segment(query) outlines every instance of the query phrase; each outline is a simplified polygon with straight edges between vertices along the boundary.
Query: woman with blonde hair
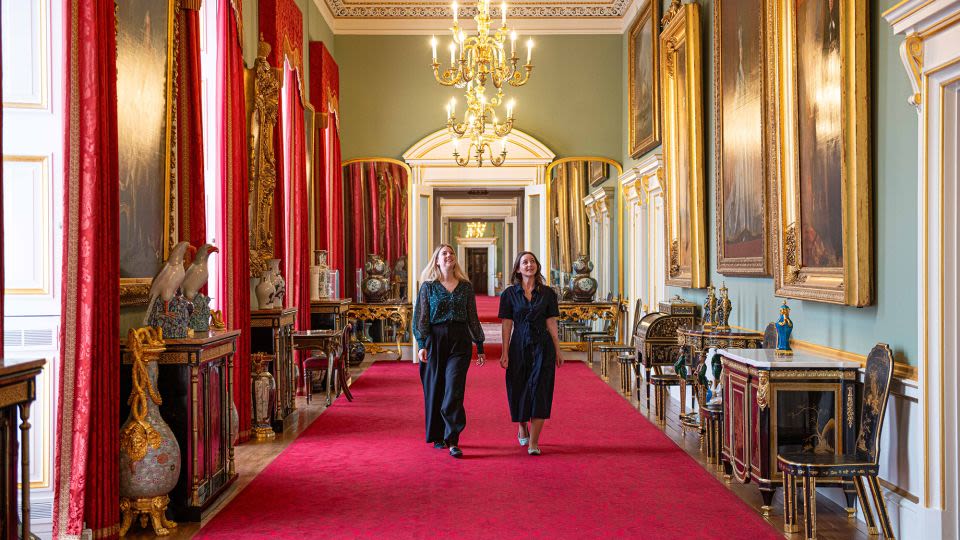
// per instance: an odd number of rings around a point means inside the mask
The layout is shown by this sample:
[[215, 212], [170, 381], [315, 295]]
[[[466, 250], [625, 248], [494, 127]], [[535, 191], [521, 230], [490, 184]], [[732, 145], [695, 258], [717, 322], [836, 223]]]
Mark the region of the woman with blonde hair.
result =
[[477, 365], [482, 366], [485, 361], [483, 345], [484, 336], [477, 312], [475, 295], [470, 281], [459, 265], [452, 247], [442, 243], [434, 252], [420, 276], [421, 284], [415, 305], [413, 330], [419, 347], [420, 375], [424, 392], [426, 428], [426, 441], [439, 449], [448, 448], [451, 457], [460, 458], [459, 436], [467, 423], [463, 405], [466, 377], [472, 350], [471, 342], [476, 344], [478, 356]]

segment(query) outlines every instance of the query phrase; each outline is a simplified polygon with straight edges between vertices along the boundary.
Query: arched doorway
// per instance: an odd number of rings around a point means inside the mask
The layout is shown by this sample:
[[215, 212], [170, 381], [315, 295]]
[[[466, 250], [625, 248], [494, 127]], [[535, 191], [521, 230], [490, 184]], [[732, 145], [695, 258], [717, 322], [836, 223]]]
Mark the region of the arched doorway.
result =
[[[448, 215], [446, 210], [441, 214], [441, 197], [437, 195], [461, 191], [468, 199], [472, 190], [478, 199], [484, 199], [491, 209], [496, 209], [503, 214], [504, 234], [508, 240], [504, 258], [510, 260], [511, 254], [527, 249], [540, 253], [547, 252], [545, 229], [547, 218], [547, 208], [545, 179], [547, 165], [554, 160], [555, 154], [534, 137], [516, 129], [511, 132], [506, 145], [507, 159], [501, 167], [458, 166], [453, 158], [453, 146], [448, 129], [442, 129], [424, 137], [402, 155], [412, 171], [412, 187], [409, 201], [411, 224], [410, 253], [412, 271], [418, 276], [439, 239], [446, 237], [438, 232]], [[496, 194], [523, 192], [518, 198], [519, 207], [512, 217], [505, 203], [488, 202], [507, 199]], [[516, 220], [517, 215], [523, 215], [522, 220]], [[514, 230], [510, 230], [511, 216]]]

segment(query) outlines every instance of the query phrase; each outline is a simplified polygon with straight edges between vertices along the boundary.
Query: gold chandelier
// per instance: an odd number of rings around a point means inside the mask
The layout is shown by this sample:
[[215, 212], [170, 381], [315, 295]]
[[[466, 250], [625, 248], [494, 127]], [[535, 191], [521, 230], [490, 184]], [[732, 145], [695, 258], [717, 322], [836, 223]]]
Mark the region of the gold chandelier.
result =
[[[458, 3], [452, 2], [453, 16], [452, 41], [449, 45], [450, 67], [441, 71], [437, 56], [437, 38], [432, 38], [433, 61], [432, 65], [435, 78], [441, 85], [465, 88], [466, 109], [462, 122], [457, 119], [455, 97], [447, 106], [447, 126], [453, 138], [453, 156], [458, 165], [465, 166], [470, 163], [475, 151], [475, 159], [478, 167], [483, 165], [483, 156], [487, 153], [489, 162], [496, 167], [502, 165], [506, 157], [506, 137], [512, 131], [514, 100], [506, 104], [506, 119], [501, 122], [495, 110], [504, 102], [503, 84], [519, 88], [528, 82], [533, 66], [531, 62], [533, 41], [528, 38], [526, 63], [518, 69], [519, 58], [516, 54], [517, 33], [509, 29], [506, 22], [507, 6], [505, 2], [500, 5], [501, 27], [491, 33], [490, 0], [478, 0], [476, 17], [477, 34], [467, 37], [458, 24]], [[462, 158], [459, 151], [459, 141], [462, 137], [469, 141], [466, 153]], [[490, 98], [486, 96], [486, 87], [489, 81], [495, 90]], [[511, 45], [509, 58], [505, 52], [505, 45], [509, 35]], [[500, 152], [495, 157], [492, 146], [498, 142]]]

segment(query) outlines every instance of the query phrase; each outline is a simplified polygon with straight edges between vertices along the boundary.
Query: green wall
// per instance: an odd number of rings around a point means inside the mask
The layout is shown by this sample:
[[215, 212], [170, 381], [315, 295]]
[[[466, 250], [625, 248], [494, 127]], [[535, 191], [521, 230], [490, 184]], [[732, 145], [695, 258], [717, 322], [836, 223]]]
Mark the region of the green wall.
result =
[[[335, 40], [340, 68], [342, 125], [341, 138], [343, 159], [376, 156], [401, 158], [403, 152], [423, 137], [445, 126], [445, 104], [456, 95], [461, 116], [464, 104], [461, 90], [437, 84], [432, 73], [429, 36], [376, 36], [338, 35]], [[560, 157], [578, 155], [598, 155], [616, 159], [621, 153], [621, 112], [615, 104], [621, 101], [621, 37], [617, 35], [553, 35], [534, 37], [533, 62], [535, 66], [529, 83], [521, 88], [506, 90], [507, 95], [516, 99], [515, 127], [539, 139]], [[439, 54], [442, 59], [449, 38], [440, 35]]]
[[[843, 307], [814, 302], [790, 300], [795, 328], [793, 336], [798, 339], [865, 355], [876, 342], [887, 342], [894, 350], [899, 361], [918, 366], [917, 339], [918, 292], [917, 253], [917, 113], [905, 100], [912, 92], [899, 57], [900, 38], [895, 36], [879, 15], [897, 0], [880, 0], [871, 4], [869, 36], [871, 53], [872, 159], [874, 183], [875, 279], [876, 300], [873, 306], [862, 308]], [[711, 280], [716, 284], [726, 281], [733, 304], [732, 324], [760, 330], [777, 316], [780, 299], [774, 298], [773, 278], [740, 278], [719, 275], [715, 270], [716, 255], [714, 158], [714, 97], [712, 87], [713, 0], [701, 0], [705, 127], [707, 216]], [[627, 113], [627, 35], [623, 35], [622, 62], [623, 87], [621, 103], [624, 119]], [[677, 293], [691, 300], [702, 303], [706, 291], [689, 289], [669, 288], [669, 295]], [[627, 168], [638, 163], [627, 155], [627, 127], [625, 121], [621, 127], [623, 160]]]

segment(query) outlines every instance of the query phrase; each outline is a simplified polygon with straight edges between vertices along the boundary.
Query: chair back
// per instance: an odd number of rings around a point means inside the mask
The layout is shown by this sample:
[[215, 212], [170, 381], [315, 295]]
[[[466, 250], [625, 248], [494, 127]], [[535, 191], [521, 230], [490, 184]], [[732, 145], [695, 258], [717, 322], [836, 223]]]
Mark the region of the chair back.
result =
[[627, 344], [630, 346], [634, 346], [634, 341], [638, 330], [641, 317], [642, 307], [642, 301], [639, 297], [636, 301], [633, 316], [633, 326], [630, 335], [629, 335]]
[[777, 347], [778, 335], [777, 337], [776, 327], [774, 323], [769, 323], [766, 327], [764, 331], [763, 336], [762, 348], [767, 349], [774, 349]]
[[863, 395], [859, 430], [856, 445], [856, 451], [858, 456], [874, 464], [878, 462], [879, 454], [879, 439], [888, 399], [893, 370], [893, 357], [890, 347], [886, 344], [880, 343], [873, 348], [867, 358], [863, 386]]
[[349, 357], [350, 351], [350, 345], [351, 337], [353, 330], [353, 324], [348, 322], [344, 327], [342, 331], [341, 337], [341, 341], [340, 354], [343, 356], [345, 363]]

